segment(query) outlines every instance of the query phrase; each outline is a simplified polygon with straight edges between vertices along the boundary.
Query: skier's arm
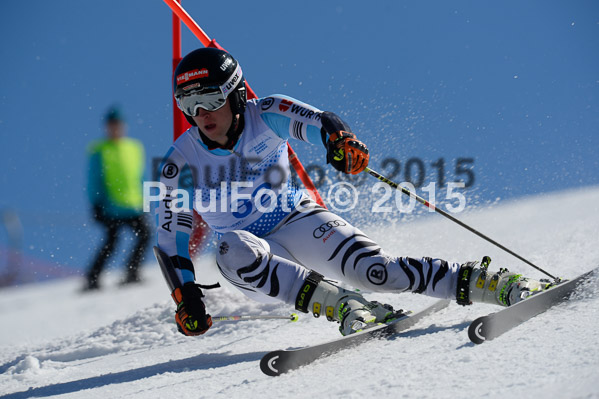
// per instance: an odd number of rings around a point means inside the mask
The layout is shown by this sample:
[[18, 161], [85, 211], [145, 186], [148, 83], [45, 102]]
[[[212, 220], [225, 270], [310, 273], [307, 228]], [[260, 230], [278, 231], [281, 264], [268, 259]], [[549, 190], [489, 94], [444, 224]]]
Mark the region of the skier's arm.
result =
[[349, 127], [340, 117], [333, 113], [327, 111], [323, 112], [312, 106], [292, 98], [280, 95], [275, 95], [259, 100], [259, 106], [262, 120], [280, 137], [284, 139], [291, 138], [315, 144], [322, 143], [327, 151], [327, 162], [340, 171], [350, 174], [359, 174], [367, 167], [369, 159], [368, 149], [365, 144], [358, 140]]
[[[174, 266], [181, 285], [195, 281], [195, 274], [193, 265], [191, 261], [188, 247], [192, 228], [193, 215], [192, 206], [192, 185], [187, 181], [191, 179], [188, 165], [178, 151], [172, 147], [163, 160], [159, 169], [161, 188], [164, 192], [165, 197], [159, 203], [156, 209], [157, 231], [157, 246], [169, 256]], [[185, 196], [183, 192], [187, 193], [187, 201], [183, 201]]]
[[321, 115], [322, 111], [308, 104], [302, 102], [293, 98], [281, 95], [274, 95], [259, 100], [258, 106], [260, 110], [260, 115], [265, 124], [284, 140], [293, 139], [311, 143], [317, 144], [322, 142], [321, 135]]
[[169, 260], [167, 267], [172, 267], [180, 282], [171, 294], [177, 306], [175, 318], [179, 330], [182, 334], [190, 336], [203, 334], [212, 326], [211, 316], [206, 314], [206, 310], [202, 299], [204, 295], [199, 287], [195, 282], [195, 274], [194, 267], [189, 254], [189, 241], [193, 225], [193, 187], [191, 170], [181, 155], [175, 148], [171, 148], [165, 157], [159, 169], [161, 186], [165, 191], [165, 198], [160, 203], [156, 210], [158, 248], [168, 256]]

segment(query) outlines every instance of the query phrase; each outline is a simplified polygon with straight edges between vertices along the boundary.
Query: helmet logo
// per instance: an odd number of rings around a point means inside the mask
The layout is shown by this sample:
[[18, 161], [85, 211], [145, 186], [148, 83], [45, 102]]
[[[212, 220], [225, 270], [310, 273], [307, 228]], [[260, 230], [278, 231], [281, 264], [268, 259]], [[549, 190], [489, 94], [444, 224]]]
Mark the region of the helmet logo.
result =
[[222, 63], [224, 64], [221, 64], [220, 68], [222, 71], [226, 71], [226, 70], [233, 61], [229, 58], [228, 58]]
[[227, 81], [221, 87], [221, 89], [226, 98], [226, 96], [228, 96], [231, 91], [238, 85], [241, 80], [243, 75], [242, 72], [241, 67], [238, 65], [235, 71]]
[[205, 78], [209, 76], [209, 71], [205, 68], [204, 68], [200, 70], [197, 69], [183, 73], [183, 74], [178, 75], [176, 79], [178, 84], [184, 83], [194, 79]]
[[193, 83], [182, 88], [183, 91], [189, 91], [189, 90], [198, 88], [199, 89], [201, 88], [201, 84], [199, 83]]

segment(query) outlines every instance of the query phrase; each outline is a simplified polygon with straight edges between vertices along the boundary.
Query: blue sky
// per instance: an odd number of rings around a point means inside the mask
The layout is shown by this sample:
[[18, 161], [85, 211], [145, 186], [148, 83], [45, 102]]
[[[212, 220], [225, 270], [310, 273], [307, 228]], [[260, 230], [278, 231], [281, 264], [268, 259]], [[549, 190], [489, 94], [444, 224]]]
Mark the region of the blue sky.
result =
[[[445, 180], [455, 180], [457, 158], [472, 159], [473, 186], [465, 193], [476, 203], [599, 184], [599, 50], [599, 4], [595, 1], [411, 1], [203, 2], [183, 0], [184, 6], [201, 27], [240, 60], [248, 81], [259, 95], [282, 93], [342, 115], [372, 151], [371, 167], [389, 172], [381, 163], [388, 157], [401, 162], [402, 169], [396, 180], [403, 181], [406, 162], [413, 158], [424, 162], [427, 183], [436, 179], [438, 169], [430, 164], [443, 158]], [[100, 230], [89, 219], [85, 191], [86, 145], [103, 135], [101, 118], [109, 104], [120, 103], [127, 117], [130, 135], [143, 140], [149, 158], [162, 156], [172, 139], [171, 62], [171, 13], [161, 0], [45, 1], [0, 2], [0, 144], [2, 197], [0, 207], [18, 211], [25, 228], [25, 252], [48, 262], [79, 269], [87, 266]], [[323, 166], [322, 149], [292, 142], [304, 163]], [[202, 45], [183, 27], [183, 51], [187, 52]]]

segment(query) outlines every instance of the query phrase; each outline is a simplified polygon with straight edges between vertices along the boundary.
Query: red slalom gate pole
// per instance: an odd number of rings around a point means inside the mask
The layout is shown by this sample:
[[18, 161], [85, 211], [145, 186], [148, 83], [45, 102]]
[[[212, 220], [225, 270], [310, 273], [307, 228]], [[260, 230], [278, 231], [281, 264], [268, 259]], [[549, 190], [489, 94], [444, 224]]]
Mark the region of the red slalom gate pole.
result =
[[[204, 246], [205, 239], [207, 235], [207, 226], [205, 222], [197, 212], [193, 210], [193, 226], [192, 231], [188, 245], [190, 256], [194, 257], [198, 255]], [[175, 70], [182, 58], [181, 53], [181, 21], [178, 15], [173, 12], [172, 17], [173, 49], [172, 60], [172, 77], [171, 82], [173, 82]], [[177, 108], [176, 101], [173, 96], [173, 142], [191, 126], [182, 112]]]
[[187, 26], [202, 43], [204, 46], [208, 47], [211, 41], [208, 36], [191, 17], [185, 10], [180, 3], [175, 0], [164, 0], [164, 1], [178, 18]]
[[[176, 13], [173, 13], [172, 17], [173, 37], [173, 49], [172, 62], [173, 80], [174, 78], [174, 71], [182, 58], [181, 53], [181, 26], [180, 19]], [[173, 142], [184, 132], [190, 127], [182, 112], [179, 110], [173, 96]]]
[[[224, 50], [216, 41], [209, 38], [209, 37], [185, 10], [177, 0], [163, 0], [174, 13], [173, 18], [174, 22], [175, 15], [189, 28], [205, 47], [215, 47]], [[288, 142], [288, 155], [290, 162], [293, 167], [311, 196], [318, 204], [326, 208], [323, 200], [318, 191], [293, 149]], [[248, 93], [248, 98], [258, 98], [246, 82]], [[180, 48], [180, 31], [179, 33], [179, 50]], [[179, 117], [182, 117], [182, 113], [178, 111]]]

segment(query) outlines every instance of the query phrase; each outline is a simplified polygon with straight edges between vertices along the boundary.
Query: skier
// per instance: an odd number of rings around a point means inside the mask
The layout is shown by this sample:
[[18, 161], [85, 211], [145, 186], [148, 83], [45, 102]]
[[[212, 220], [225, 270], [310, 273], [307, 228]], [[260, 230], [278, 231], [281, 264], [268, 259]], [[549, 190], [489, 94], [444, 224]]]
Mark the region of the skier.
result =
[[[178, 306], [175, 317], [179, 330], [186, 335], [204, 334], [213, 323], [203, 304], [203, 292], [195, 281], [194, 267], [188, 253], [188, 242], [191, 231], [192, 206], [183, 206], [187, 197], [180, 188], [192, 189], [193, 206], [218, 236], [216, 263], [224, 278], [251, 298], [262, 301], [277, 300], [294, 305], [297, 310], [312, 313], [340, 323], [340, 332], [345, 335], [394, 317], [392, 306], [366, 300], [360, 293], [344, 289], [329, 279], [334, 279], [365, 290], [388, 292], [410, 291], [438, 298], [451, 298], [464, 305], [480, 302], [509, 306], [523, 299], [535, 290], [544, 289], [548, 283], [529, 279], [503, 269], [498, 272], [488, 272], [488, 257], [481, 262], [451, 263], [441, 259], [389, 256], [374, 242], [351, 223], [317, 204], [291, 183], [286, 140], [293, 139], [324, 146], [328, 163], [345, 174], [359, 174], [367, 167], [369, 159], [368, 149], [338, 116], [286, 96], [278, 95], [247, 101], [245, 80], [239, 63], [229, 53], [213, 48], [201, 48], [186, 55], [175, 69], [174, 94], [178, 105], [192, 126], [169, 149], [160, 167], [160, 178], [166, 191], [156, 210], [158, 247], [170, 257], [182, 287], [172, 293]], [[193, 184], [187, 185], [191, 173]]]

